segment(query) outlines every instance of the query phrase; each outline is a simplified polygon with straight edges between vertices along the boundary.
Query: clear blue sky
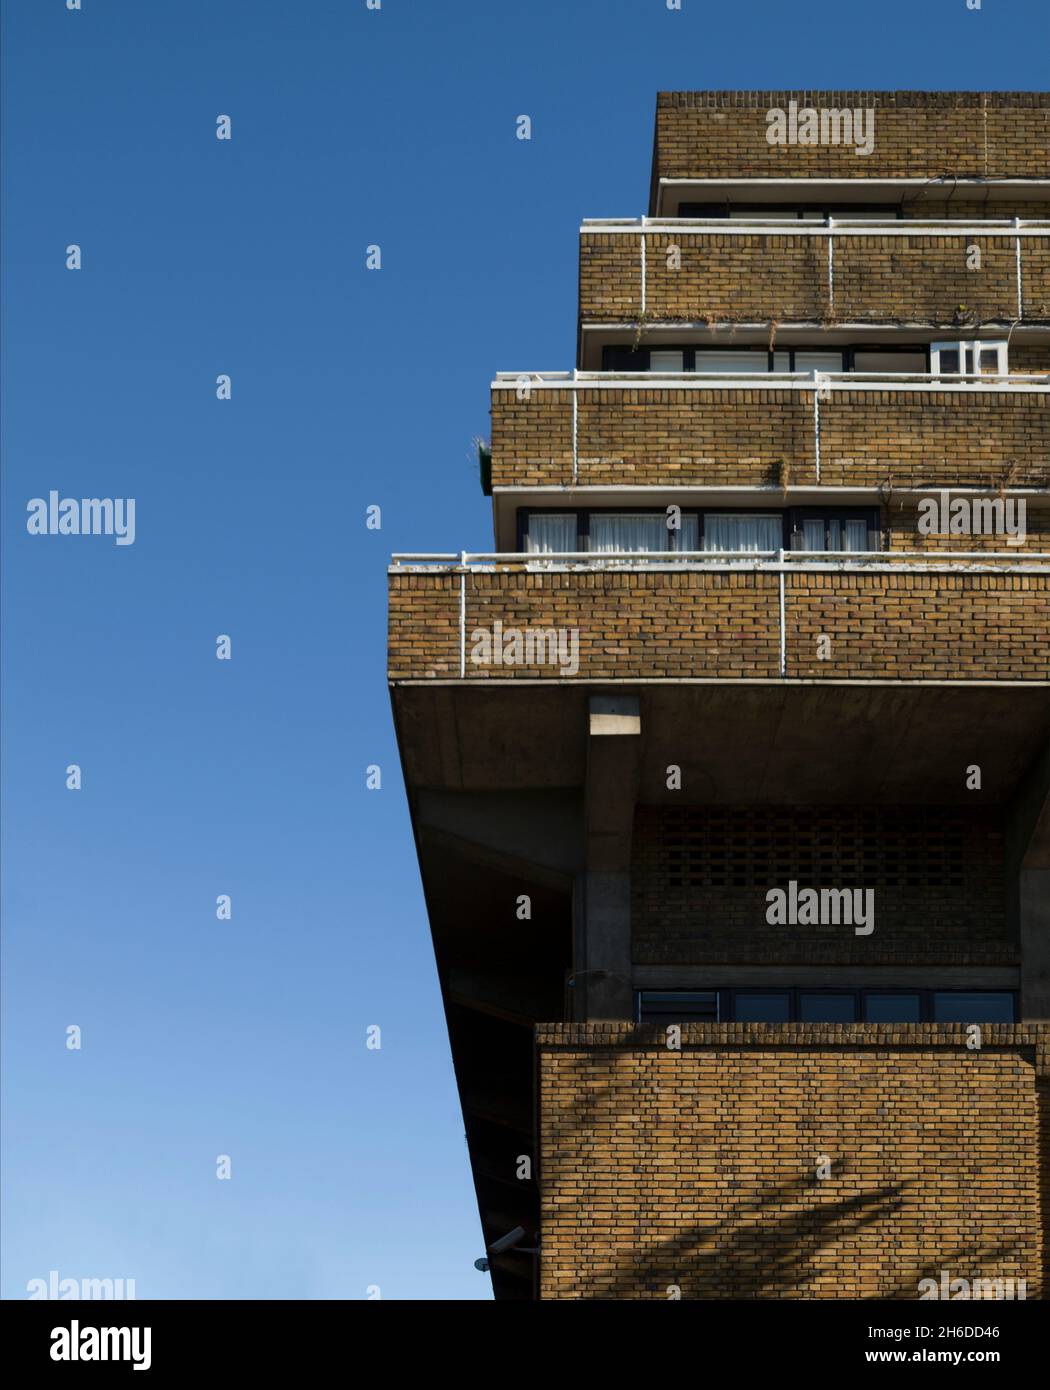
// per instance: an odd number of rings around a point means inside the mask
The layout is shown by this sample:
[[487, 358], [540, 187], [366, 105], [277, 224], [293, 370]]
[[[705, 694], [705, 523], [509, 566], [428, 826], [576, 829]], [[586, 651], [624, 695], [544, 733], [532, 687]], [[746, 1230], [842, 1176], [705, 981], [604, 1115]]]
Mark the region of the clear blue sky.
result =
[[[32, 1277], [135, 1277], [139, 1297], [304, 1297], [489, 1298], [489, 1282], [471, 1268], [482, 1247], [384, 678], [385, 562], [391, 550], [490, 549], [493, 536], [469, 441], [488, 430], [487, 385], [494, 371], [572, 367], [579, 218], [645, 211], [657, 88], [1033, 88], [1050, 74], [1047, 0], [902, 0], [722, 3], [687, 0], [676, 14], [661, 0], [388, 0], [374, 13], [360, 0], [82, 0], [5, 0], [5, 192], [5, 1173], [3, 1296], [21, 1298]], [[25, 503], [54, 489], [64, 496], [135, 497], [137, 541], [27, 535]], [[214, 659], [218, 633], [233, 636], [233, 661]], [[233, 895], [233, 920], [215, 920], [218, 893]], [[365, 271], [367, 244], [382, 245], [383, 270]], [[365, 506], [382, 505], [383, 530], [365, 530]], [[83, 246], [83, 270], [65, 270], [67, 244]], [[232, 375], [233, 401], [215, 400], [218, 373]], [[232, 116], [233, 142], [215, 140], [217, 115]], [[364, 789], [369, 763], [382, 765], [382, 791]], [[533, 118], [531, 143], [514, 138], [519, 113]], [[216, 1155], [232, 1156], [232, 1181], [215, 1179]], [[83, 790], [66, 790], [65, 768], [82, 765]], [[364, 1047], [369, 1024], [382, 1026], [382, 1051]], [[65, 1049], [70, 1024], [83, 1028], [82, 1051]]]

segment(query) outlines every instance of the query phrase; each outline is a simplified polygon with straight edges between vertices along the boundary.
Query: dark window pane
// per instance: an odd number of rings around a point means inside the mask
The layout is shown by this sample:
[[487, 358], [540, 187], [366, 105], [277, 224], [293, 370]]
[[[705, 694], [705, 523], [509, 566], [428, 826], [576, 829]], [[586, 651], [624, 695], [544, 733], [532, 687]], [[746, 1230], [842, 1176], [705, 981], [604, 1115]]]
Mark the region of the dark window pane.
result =
[[790, 995], [786, 992], [769, 993], [738, 993], [735, 998], [735, 1020], [742, 1022], [790, 1022]]
[[835, 994], [820, 992], [801, 992], [799, 998], [799, 1022], [825, 1022], [832, 1023], [856, 1021], [856, 1008], [854, 994]]
[[692, 1021], [718, 1021], [718, 992], [663, 992], [643, 991], [640, 996], [640, 1018], [642, 1022], [659, 1023], [678, 1023]]
[[873, 1023], [908, 1023], [921, 1021], [921, 1003], [919, 995], [897, 993], [873, 994], [869, 993], [864, 1000], [865, 1021]]
[[1009, 1023], [1014, 1021], [1014, 1003], [1012, 994], [1004, 992], [973, 992], [952, 991], [934, 994], [934, 1022], [953, 1023], [983, 1023], [1000, 1022]]

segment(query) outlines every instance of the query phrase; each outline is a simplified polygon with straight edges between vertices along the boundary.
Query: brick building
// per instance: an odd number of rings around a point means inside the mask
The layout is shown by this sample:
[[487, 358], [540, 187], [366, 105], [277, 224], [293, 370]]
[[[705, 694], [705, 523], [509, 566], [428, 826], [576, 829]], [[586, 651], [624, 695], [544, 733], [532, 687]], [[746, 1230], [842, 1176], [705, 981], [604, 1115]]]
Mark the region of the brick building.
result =
[[1028, 1298], [1044, 1295], [1050, 1159], [1050, 96], [1044, 93], [699, 92], [659, 94], [648, 216], [583, 223], [575, 369], [496, 375], [482, 477], [493, 503], [495, 548], [491, 556], [396, 556], [390, 570], [388, 676], [486, 1245], [522, 1231], [488, 1256], [496, 1296], [510, 1298], [914, 1298], [942, 1273]]

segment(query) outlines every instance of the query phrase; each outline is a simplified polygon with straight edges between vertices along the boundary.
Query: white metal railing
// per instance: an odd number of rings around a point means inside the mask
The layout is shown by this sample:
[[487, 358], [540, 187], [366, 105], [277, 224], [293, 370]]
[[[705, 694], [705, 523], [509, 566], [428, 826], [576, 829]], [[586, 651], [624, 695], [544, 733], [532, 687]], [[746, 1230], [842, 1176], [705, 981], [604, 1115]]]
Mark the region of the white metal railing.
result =
[[468, 573], [490, 573], [505, 569], [550, 572], [607, 570], [621, 572], [687, 571], [768, 573], [778, 575], [778, 630], [779, 676], [787, 676], [786, 576], [791, 573], [926, 573], [1005, 573], [1009, 575], [1050, 575], [1050, 552], [927, 552], [810, 552], [779, 550], [774, 551], [608, 552], [568, 552], [560, 554], [518, 553], [412, 553], [392, 555], [388, 574], [419, 573], [459, 575], [458, 616], [459, 676], [467, 677], [468, 600], [466, 579]]
[[580, 233], [593, 232], [607, 234], [678, 233], [748, 235], [767, 234], [775, 228], [777, 233], [820, 236], [867, 235], [980, 235], [1004, 237], [1050, 235], [1050, 219], [939, 219], [855, 218], [836, 216], [819, 220], [782, 220], [772, 215], [767, 218], [634, 218], [582, 219]]
[[646, 388], [677, 389], [688, 387], [708, 389], [811, 390], [920, 390], [977, 392], [988, 390], [1046, 393], [1050, 390], [1050, 373], [992, 373], [952, 374], [941, 371], [937, 373], [792, 372], [660, 372], [592, 371], [573, 370], [569, 371], [549, 371], [497, 372], [490, 389], [568, 389], [603, 388], [607, 389]]
[[750, 236], [763, 235], [824, 237], [827, 241], [827, 281], [829, 306], [834, 309], [834, 241], [844, 237], [917, 237], [1011, 239], [1015, 244], [1016, 315], [1018, 322], [1024, 318], [1022, 239], [1050, 237], [1050, 220], [1009, 219], [995, 220], [852, 219], [830, 216], [821, 221], [781, 221], [774, 218], [735, 219], [725, 218], [682, 219], [651, 218], [583, 220], [580, 231], [581, 238], [587, 232], [638, 236], [639, 240], [640, 312], [647, 314], [647, 235], [702, 236]]
[[728, 563], [753, 571], [879, 571], [906, 566], [907, 572], [935, 570], [972, 572], [975, 567], [997, 572], [1008, 561], [1011, 572], [1045, 573], [1050, 561], [1050, 552], [1028, 551], [895, 550], [858, 552], [782, 550], [736, 551], [524, 552], [416, 552], [392, 554], [389, 573], [402, 572], [406, 567], [443, 568], [449, 571], [490, 571], [506, 566], [541, 565], [545, 568], [590, 570], [636, 568], [698, 569], [725, 570]]

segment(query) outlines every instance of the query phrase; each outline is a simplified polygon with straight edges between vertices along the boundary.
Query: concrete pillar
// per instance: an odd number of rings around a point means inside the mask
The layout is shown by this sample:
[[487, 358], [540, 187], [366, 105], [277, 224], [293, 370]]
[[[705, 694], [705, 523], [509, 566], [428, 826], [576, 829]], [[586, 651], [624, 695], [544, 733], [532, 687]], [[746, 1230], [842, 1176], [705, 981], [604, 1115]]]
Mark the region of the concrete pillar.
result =
[[574, 1017], [578, 1020], [632, 1020], [633, 998], [631, 978], [630, 867], [634, 812], [639, 780], [641, 732], [639, 699], [631, 696], [595, 696], [590, 698], [584, 817], [584, 870], [578, 879], [575, 901]]
[[1050, 752], [1049, 748], [1032, 769], [1018, 796], [1011, 819], [1012, 838], [1017, 848], [1015, 891], [1016, 917], [1020, 951], [1020, 1022], [1050, 1021]]

